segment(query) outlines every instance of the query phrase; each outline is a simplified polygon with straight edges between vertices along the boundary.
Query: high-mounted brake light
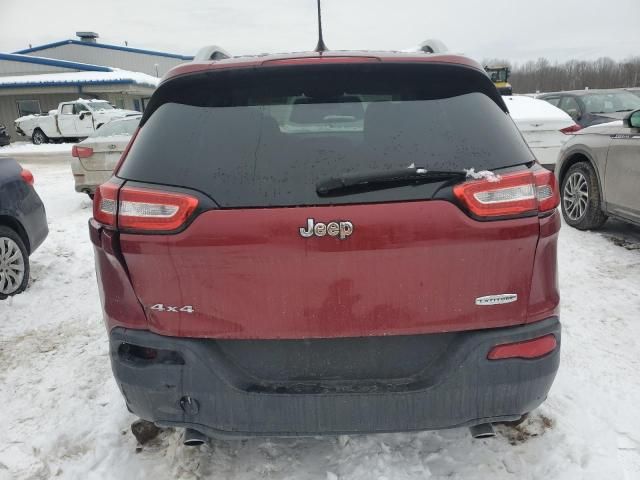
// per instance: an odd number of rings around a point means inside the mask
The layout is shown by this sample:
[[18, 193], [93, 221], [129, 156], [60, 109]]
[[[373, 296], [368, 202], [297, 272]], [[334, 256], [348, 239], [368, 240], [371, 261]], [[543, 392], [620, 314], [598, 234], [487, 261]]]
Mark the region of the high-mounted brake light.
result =
[[23, 169], [20, 173], [20, 175], [23, 181], [29, 185], [33, 185], [34, 183], [34, 178], [32, 172], [26, 169]]
[[286, 65], [315, 64], [333, 64], [346, 63], [350, 64], [355, 63], [379, 63], [380, 59], [376, 57], [356, 56], [329, 56], [311, 57], [308, 56], [304, 57], [268, 60], [262, 63], [266, 66], [279, 65], [277, 66]]
[[484, 218], [510, 217], [551, 210], [555, 208], [559, 202], [558, 188], [553, 173], [546, 170], [541, 169], [536, 171], [527, 171], [501, 175], [495, 178], [490, 178], [465, 182], [454, 186], [454, 195], [474, 216]]
[[552, 333], [544, 336], [530, 340], [498, 345], [492, 348], [486, 357], [490, 360], [497, 360], [513, 358], [532, 359], [541, 357], [555, 350], [557, 346], [557, 342], [556, 338]]
[[126, 186], [121, 188], [115, 183], [108, 182], [99, 186], [94, 196], [94, 218], [99, 222], [105, 225], [130, 230], [153, 231], [159, 232], [176, 230], [182, 226], [195, 210], [198, 204], [197, 198], [182, 193], [160, 191], [151, 189], [130, 187]]
[[564, 134], [569, 135], [573, 134], [582, 129], [581, 125], [576, 124], [572, 125], [559, 130]]
[[93, 149], [89, 147], [84, 147], [76, 145], [73, 145], [72, 150], [72, 155], [73, 157], [82, 158], [87, 158], [92, 156], [93, 154]]

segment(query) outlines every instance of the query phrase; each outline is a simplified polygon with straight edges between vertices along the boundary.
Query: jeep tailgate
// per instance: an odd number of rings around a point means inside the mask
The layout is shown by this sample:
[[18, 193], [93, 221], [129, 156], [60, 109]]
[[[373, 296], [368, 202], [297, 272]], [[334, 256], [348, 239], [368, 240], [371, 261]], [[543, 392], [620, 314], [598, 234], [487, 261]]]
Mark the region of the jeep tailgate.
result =
[[[121, 235], [121, 247], [135, 291], [146, 310], [151, 331], [167, 335], [220, 338], [319, 338], [440, 332], [505, 326], [525, 323], [539, 224], [537, 217], [483, 223], [467, 217], [457, 206], [445, 201], [297, 208], [213, 210], [203, 213], [184, 231], [176, 235]], [[353, 234], [343, 240], [330, 236], [303, 238], [298, 229], [306, 226], [308, 217], [321, 222], [347, 220], [353, 223]], [[508, 293], [518, 294], [517, 302], [497, 305], [475, 305], [476, 297]], [[189, 305], [194, 312], [179, 311]]]

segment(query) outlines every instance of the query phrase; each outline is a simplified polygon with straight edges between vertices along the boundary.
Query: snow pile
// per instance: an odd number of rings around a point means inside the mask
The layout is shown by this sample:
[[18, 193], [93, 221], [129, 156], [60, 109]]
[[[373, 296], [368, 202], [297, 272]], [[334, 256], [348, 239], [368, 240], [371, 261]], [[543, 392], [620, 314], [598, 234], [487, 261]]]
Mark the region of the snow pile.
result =
[[[197, 479], [394, 480], [419, 479], [563, 480], [594, 479], [636, 480], [640, 471], [640, 418], [637, 414], [637, 402], [640, 397], [640, 360], [637, 343], [640, 333], [640, 250], [627, 250], [600, 234], [562, 227], [559, 252], [563, 328], [561, 368], [548, 400], [519, 428], [498, 427], [496, 439], [473, 440], [466, 429], [416, 433], [287, 439], [214, 440], [207, 446], [187, 450], [181, 443], [181, 432], [168, 430], [140, 449], [128, 429], [134, 417], [128, 413], [110, 371], [107, 338], [102, 321], [87, 222], [92, 210], [87, 196], [75, 193], [69, 165], [61, 164], [26, 164], [35, 174], [37, 188], [46, 205], [51, 235], [32, 258], [33, 281], [26, 292], [0, 304], [0, 425], [0, 480], [43, 479]], [[640, 228], [621, 227], [631, 241], [640, 244]], [[618, 235], [613, 224], [605, 226], [605, 233]]]
[[122, 83], [129, 83], [157, 88], [160, 79], [140, 72], [133, 72], [125, 70], [113, 69], [113, 71], [107, 72], [94, 72], [88, 71], [40, 74], [30, 75], [21, 75], [0, 77], [0, 87], [13, 86], [35, 86], [60, 84], [69, 85], [101, 84]]
[[521, 130], [526, 130], [535, 125], [540, 124], [548, 124], [558, 130], [575, 124], [572, 118], [564, 111], [543, 100], [533, 98], [519, 95], [520, 96], [502, 96], [505, 102], [511, 116]]
[[474, 168], [469, 169], [464, 169], [468, 178], [476, 179], [477, 180], [481, 179], [485, 179], [491, 182], [498, 182], [501, 180], [501, 176], [494, 173], [493, 171], [483, 170], [476, 172]]

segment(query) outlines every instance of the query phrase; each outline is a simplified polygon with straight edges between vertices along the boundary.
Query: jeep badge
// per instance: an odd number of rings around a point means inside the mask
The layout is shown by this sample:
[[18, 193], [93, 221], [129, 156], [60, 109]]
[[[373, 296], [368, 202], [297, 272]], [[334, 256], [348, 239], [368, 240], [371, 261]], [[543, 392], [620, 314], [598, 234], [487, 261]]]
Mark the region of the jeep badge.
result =
[[334, 221], [327, 223], [315, 223], [314, 218], [307, 218], [307, 227], [300, 227], [299, 232], [302, 237], [307, 238], [314, 236], [321, 237], [328, 235], [332, 237], [338, 237], [343, 240], [352, 235], [354, 228], [352, 223], [348, 221]]

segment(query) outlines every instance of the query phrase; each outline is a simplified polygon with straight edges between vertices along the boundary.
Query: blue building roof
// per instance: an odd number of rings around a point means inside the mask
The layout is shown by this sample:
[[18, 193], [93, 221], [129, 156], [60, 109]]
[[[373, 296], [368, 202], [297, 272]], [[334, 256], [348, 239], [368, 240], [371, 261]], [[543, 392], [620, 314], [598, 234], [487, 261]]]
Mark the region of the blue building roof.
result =
[[84, 71], [107, 72], [113, 71], [113, 69], [108, 67], [82, 63], [62, 60], [58, 60], [40, 57], [29, 56], [21, 54], [14, 54], [0, 53], [0, 60], [4, 60], [27, 63], [67, 68], [75, 70]]
[[100, 43], [86, 42], [77, 40], [70, 39], [42, 45], [18, 51], [13, 53], [20, 54], [27, 54], [69, 44], [79, 45], [87, 47], [109, 49], [144, 54], [159, 56], [184, 60], [193, 60], [193, 56], [187, 56], [164, 52], [149, 50]]

